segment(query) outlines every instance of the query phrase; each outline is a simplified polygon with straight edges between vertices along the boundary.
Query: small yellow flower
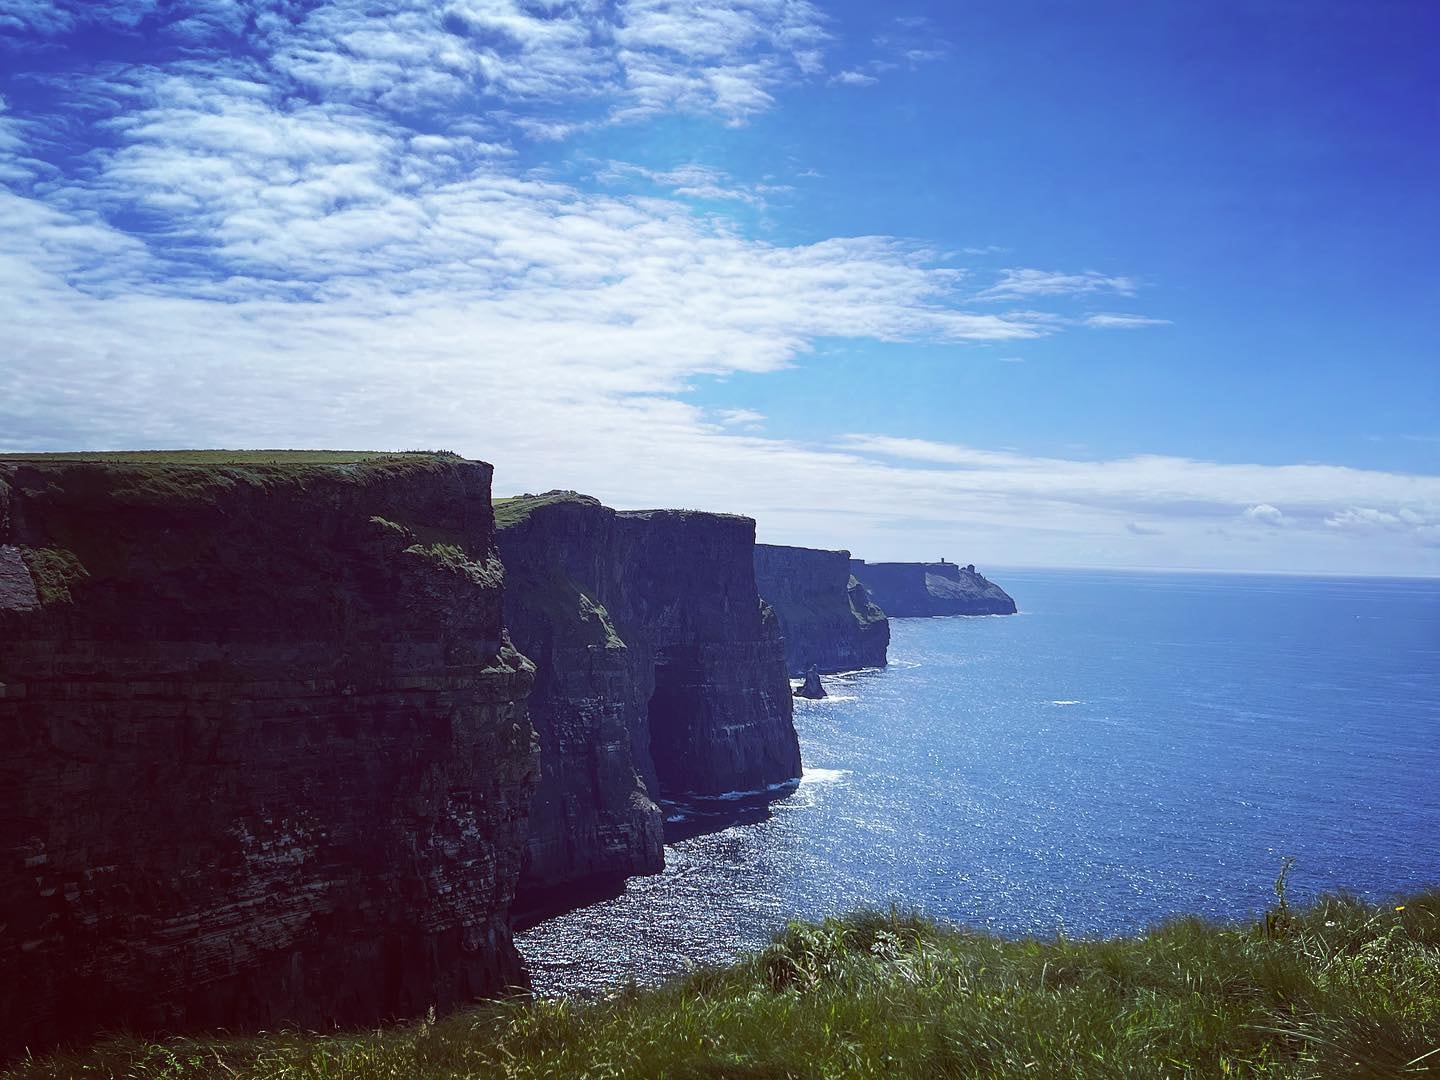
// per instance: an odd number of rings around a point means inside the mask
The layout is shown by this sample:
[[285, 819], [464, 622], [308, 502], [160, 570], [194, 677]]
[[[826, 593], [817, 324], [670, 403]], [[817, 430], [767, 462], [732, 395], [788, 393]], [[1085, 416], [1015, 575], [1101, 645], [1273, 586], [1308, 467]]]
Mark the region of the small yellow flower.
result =
[[1406, 909], [1404, 905], [1396, 906], [1394, 910], [1397, 912], [1402, 912]]

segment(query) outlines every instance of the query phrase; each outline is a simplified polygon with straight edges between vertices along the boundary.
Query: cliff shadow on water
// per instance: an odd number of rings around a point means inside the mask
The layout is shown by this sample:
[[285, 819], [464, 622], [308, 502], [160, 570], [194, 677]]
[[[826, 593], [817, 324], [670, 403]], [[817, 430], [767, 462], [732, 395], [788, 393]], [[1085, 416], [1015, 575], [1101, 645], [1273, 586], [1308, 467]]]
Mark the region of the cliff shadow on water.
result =
[[[686, 511], [618, 512], [570, 491], [497, 501], [499, 540], [507, 572], [506, 611], [511, 634], [538, 666], [530, 705], [540, 747], [540, 766], [515, 914], [521, 925], [616, 892], [630, 876], [660, 872], [671, 804], [699, 799], [751, 814], [760, 800], [775, 797], [801, 770], [782, 640], [774, 613], [759, 599], [753, 567], [754, 522], [744, 517]], [[734, 813], [725, 820], [706, 817], [716, 829], [738, 820]], [[757, 792], [738, 807], [732, 792]]]

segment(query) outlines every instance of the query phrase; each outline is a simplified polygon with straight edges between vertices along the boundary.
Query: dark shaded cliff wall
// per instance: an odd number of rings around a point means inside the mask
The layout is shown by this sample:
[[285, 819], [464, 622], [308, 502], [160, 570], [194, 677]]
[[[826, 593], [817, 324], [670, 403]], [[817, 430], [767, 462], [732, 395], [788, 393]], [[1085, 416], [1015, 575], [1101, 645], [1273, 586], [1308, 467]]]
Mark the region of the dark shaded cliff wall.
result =
[[557, 895], [580, 896], [586, 884], [659, 870], [663, 858], [657, 798], [684, 793], [710, 794], [757, 789], [795, 778], [802, 768], [778, 623], [757, 594], [753, 568], [754, 522], [740, 517], [683, 511], [618, 513], [587, 497], [554, 492], [505, 501], [500, 507], [500, 543], [511, 582], [506, 604], [517, 645], [534, 655], [538, 668], [532, 711], [541, 744], [541, 781], [534, 800], [521, 903], [552, 907]]
[[0, 461], [0, 720], [7, 738], [0, 764], [0, 1051], [123, 1027], [144, 1031], [288, 1024], [361, 1024], [456, 1004], [524, 980], [507, 924], [534, 773], [533, 733], [523, 707], [533, 670], [503, 634], [501, 572], [493, 542], [489, 465], [434, 454], [320, 465], [234, 466]]
[[884, 612], [872, 602], [865, 587], [851, 576], [849, 552], [763, 544], [755, 546], [755, 574], [760, 594], [774, 609], [784, 638], [786, 659], [791, 675], [802, 676], [812, 665], [824, 674], [885, 665], [890, 629]]
[[618, 513], [620, 552], [627, 587], [616, 597], [600, 597], [615, 613], [622, 638], [630, 628], [654, 646], [656, 686], [648, 707], [651, 752], [661, 794], [717, 794], [758, 789], [801, 776], [800, 752], [792, 718], [793, 705], [778, 622], [756, 589], [753, 564], [755, 521], [738, 516], [669, 510]]
[[529, 704], [540, 747], [538, 783], [532, 800], [526, 851], [515, 913], [525, 920], [611, 890], [629, 876], [658, 872], [664, 867], [662, 814], [650, 794], [657, 788], [650, 756], [646, 706], [653, 686], [653, 660], [640, 640], [632, 647], [618, 634], [611, 616], [597, 596], [617, 594], [623, 586], [614, 512], [592, 499], [575, 496], [520, 513], [502, 514], [498, 537], [507, 574], [506, 609], [509, 631], [536, 665], [536, 680]]
[[851, 571], [866, 587], [877, 604], [891, 617], [921, 617], [926, 616], [1014, 614], [1017, 609], [1014, 601], [1004, 590], [973, 570], [953, 563], [868, 563], [862, 560], [851, 560]]

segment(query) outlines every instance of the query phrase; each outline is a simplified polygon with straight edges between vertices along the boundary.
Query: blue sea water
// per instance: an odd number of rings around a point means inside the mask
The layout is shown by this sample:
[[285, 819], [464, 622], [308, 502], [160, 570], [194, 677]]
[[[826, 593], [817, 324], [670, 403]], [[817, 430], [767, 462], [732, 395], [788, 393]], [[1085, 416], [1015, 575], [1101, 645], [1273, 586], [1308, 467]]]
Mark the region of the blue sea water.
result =
[[796, 703], [806, 778], [790, 796], [762, 806], [736, 802], [672, 809], [672, 815], [727, 811], [744, 823], [670, 845], [664, 874], [631, 881], [622, 896], [547, 921], [518, 939], [540, 992], [591, 992], [727, 959], [763, 944], [787, 920], [892, 904], [1007, 935], [1128, 932], [1180, 913], [1237, 919], [1264, 909], [1283, 856], [1293, 856], [1292, 897], [1345, 889], [1376, 899], [1440, 882], [1440, 581], [1017, 570], [993, 575], [1016, 597], [1022, 613], [1012, 617], [893, 620], [890, 668], [827, 679], [828, 700]]

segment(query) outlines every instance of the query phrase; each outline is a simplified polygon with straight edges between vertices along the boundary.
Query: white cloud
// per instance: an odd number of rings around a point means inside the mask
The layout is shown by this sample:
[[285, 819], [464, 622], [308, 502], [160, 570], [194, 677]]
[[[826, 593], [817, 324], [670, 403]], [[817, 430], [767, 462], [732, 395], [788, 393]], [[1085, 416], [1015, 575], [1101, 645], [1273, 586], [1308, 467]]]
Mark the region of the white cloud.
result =
[[0, 11], [0, 33], [27, 34], [51, 36], [70, 30], [76, 23], [73, 13], [55, 0], [10, 0]]
[[841, 71], [831, 76], [828, 81], [832, 84], [860, 87], [873, 85], [879, 82], [878, 77], [857, 70], [851, 69]]
[[[1136, 291], [1134, 278], [1012, 269], [983, 291], [918, 245], [886, 237], [834, 237], [804, 244], [765, 243], [683, 199], [759, 204], [775, 190], [693, 162], [662, 170], [615, 164], [616, 175], [668, 194], [597, 193], [518, 166], [517, 139], [676, 110], [741, 122], [794, 80], [818, 77], [824, 30], [815, 8], [795, 0], [520, 4], [505, 0], [324, 1], [293, 19], [264, 4], [251, 8], [253, 58], [208, 57], [198, 46], [170, 66], [110, 65], [63, 87], [76, 110], [53, 117], [0, 113], [0, 167], [16, 189], [0, 192], [0, 293], [8, 300], [0, 431], [13, 449], [193, 445], [446, 446], [497, 462], [502, 491], [575, 486], [623, 505], [684, 504], [755, 513], [770, 536], [898, 558], [961, 534], [973, 557], [1033, 561], [1201, 560], [1199, 533], [1273, 500], [1284, 506], [1301, 554], [1245, 548], [1247, 565], [1373, 557], [1389, 566], [1432, 565], [1440, 502], [1437, 479], [1313, 466], [1228, 465], [1161, 456], [1084, 462], [880, 435], [853, 435], [826, 446], [763, 436], [763, 415], [748, 409], [704, 411], [685, 400], [696, 380], [808, 364], [826, 339], [1016, 343], [1066, 331], [1075, 322], [1043, 308], [1048, 298]], [[96, 117], [103, 137], [70, 173], [44, 172], [34, 156], [36, 134]], [[1359, 544], [1340, 520], [1357, 506], [1401, 521]], [[187, 40], [236, 26], [217, 0]], [[1033, 310], [975, 313], [974, 300], [1024, 300]], [[116, 7], [104, 17], [133, 20], [141, 9]]]
[[614, 29], [617, 58], [624, 71], [624, 101], [615, 114], [630, 120], [664, 111], [713, 112], [737, 123], [772, 106], [774, 91], [792, 79], [816, 76], [822, 70], [822, 50], [828, 39], [819, 10], [805, 0], [621, 0], [619, 25]]
[[767, 419], [765, 414], [749, 409], [725, 409], [717, 411], [716, 415], [724, 427], [746, 430], [756, 430], [762, 427]]
[[721, 169], [696, 163], [683, 164], [669, 169], [657, 170], [625, 162], [611, 161], [598, 173], [598, 179], [608, 184], [618, 184], [639, 179], [668, 190], [673, 197], [706, 201], [738, 202], [757, 207], [765, 207], [767, 196], [792, 192], [792, 186], [765, 183], [747, 184], [739, 182]]
[[[735, 123], [772, 106], [775, 92], [791, 82], [820, 75], [828, 36], [819, 10], [805, 0], [638, 0], [531, 3], [518, 0], [326, 0], [297, 7], [278, 0], [198, 0], [162, 6], [154, 0], [88, 0], [83, 4], [61, 4], [45, 0], [13, 0], [0, 15], [0, 29], [53, 37], [88, 22], [150, 27], [193, 48], [213, 43], [221, 34], [248, 35], [272, 74], [292, 80], [323, 104], [345, 104], [410, 112], [485, 98], [526, 106], [596, 102], [609, 119], [635, 120], [665, 111], [712, 113]], [[574, 129], [574, 118], [515, 116], [517, 127]]]
[[1327, 527], [1344, 530], [1364, 532], [1401, 530], [1424, 523], [1419, 515], [1407, 508], [1402, 508], [1397, 514], [1369, 507], [1349, 507], [1328, 517], [1324, 522]]
[[1172, 325], [1169, 320], [1130, 314], [1098, 313], [1084, 318], [1084, 325], [1094, 328], [1105, 329], [1133, 329], [1157, 326]]
[[1097, 272], [1067, 273], [1018, 268], [1004, 269], [998, 282], [978, 294], [979, 299], [998, 300], [1027, 299], [1037, 297], [1075, 295], [1099, 292], [1111, 292], [1128, 296], [1136, 291], [1138, 284], [1133, 278], [1122, 276], [1107, 276]]
[[924, 64], [943, 60], [949, 56], [953, 47], [951, 43], [940, 36], [933, 21], [928, 16], [900, 16], [893, 19], [888, 30], [874, 38], [874, 45], [884, 54], [913, 68]]
[[1273, 528], [1283, 527], [1288, 523], [1284, 514], [1276, 507], [1267, 503], [1262, 503], [1251, 506], [1245, 510], [1241, 516], [1247, 522]]

